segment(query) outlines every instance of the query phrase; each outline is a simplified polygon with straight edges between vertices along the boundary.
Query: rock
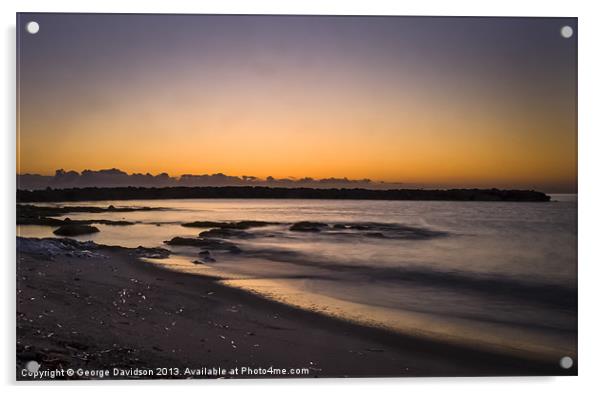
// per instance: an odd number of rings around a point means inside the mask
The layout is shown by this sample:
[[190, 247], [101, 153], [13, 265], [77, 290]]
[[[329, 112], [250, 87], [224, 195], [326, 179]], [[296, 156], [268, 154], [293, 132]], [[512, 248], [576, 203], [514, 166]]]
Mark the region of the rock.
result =
[[215, 239], [195, 238], [175, 237], [168, 241], [164, 241], [167, 245], [182, 246], [190, 246], [199, 247], [204, 249], [219, 250], [224, 250], [228, 251], [232, 253], [239, 253], [242, 251], [236, 245], [231, 242]]
[[254, 234], [251, 234], [245, 231], [237, 229], [223, 228], [213, 228], [213, 229], [201, 232], [198, 237], [205, 238], [210, 238], [214, 237], [221, 238], [233, 237], [238, 238], [252, 238]]
[[150, 248], [138, 246], [134, 252], [140, 257], [152, 258], [159, 259], [164, 259], [169, 257], [171, 252], [169, 250], [161, 248]]
[[108, 220], [101, 219], [97, 220], [87, 220], [79, 221], [80, 224], [85, 224], [89, 223], [90, 224], [94, 223], [107, 225], [120, 226], [134, 225], [136, 223], [132, 222], [123, 220], [119, 220], [113, 221], [115, 220]]
[[[467, 189], [432, 190], [428, 189], [398, 189], [380, 190], [357, 188], [352, 189], [340, 188], [325, 189], [321, 188], [279, 188], [255, 186], [251, 187], [239, 186], [218, 188], [212, 187], [167, 187], [162, 189], [161, 194], [162, 198], [170, 199], [185, 198], [288, 198], [310, 199], [381, 200], [388, 200], [477, 201], [518, 201], [549, 202], [551, 197], [541, 192], [529, 190]], [[101, 195], [104, 200], [136, 200], [156, 197], [158, 189], [138, 187], [106, 188], [89, 187], [91, 188], [75, 188], [35, 190], [17, 189], [17, 202], [52, 201], [83, 201], [98, 200]], [[124, 208], [115, 208], [116, 211]]]
[[279, 223], [272, 222], [268, 222], [252, 220], [244, 220], [237, 222], [232, 223], [230, 224], [234, 227], [229, 227], [232, 228], [242, 230], [259, 227], [264, 227], [270, 225], [278, 224]]
[[64, 221], [59, 219], [47, 217], [42, 217], [34, 215], [35, 216], [24, 216], [18, 214], [17, 219], [17, 225], [26, 225], [30, 224], [37, 225], [56, 226], [60, 226], [64, 224]]
[[39, 255], [44, 257], [50, 259], [58, 255], [65, 255], [75, 257], [105, 257], [102, 253], [92, 252], [98, 249], [98, 245], [91, 241], [82, 242], [67, 238], [46, 238], [42, 239], [17, 237], [17, 251], [20, 253], [29, 253]]
[[328, 225], [324, 223], [316, 222], [303, 221], [295, 223], [294, 224], [290, 226], [289, 230], [291, 231], [308, 232], [317, 232], [321, 231], [322, 228], [328, 227]]
[[208, 221], [194, 221], [196, 222], [183, 223], [182, 226], [185, 227], [189, 227], [208, 228], [217, 228], [221, 227], [221, 223], [220, 222]]
[[93, 226], [88, 225], [68, 224], [64, 225], [53, 231], [54, 234], [64, 236], [75, 236], [95, 233], [100, 231], [99, 229]]
[[170, 240], [163, 242], [169, 245], [180, 246], [193, 246], [204, 247], [206, 244], [203, 239], [197, 238], [196, 238], [175, 237]]
[[414, 240], [431, 239], [436, 237], [440, 237], [448, 235], [446, 232], [427, 228], [415, 227], [401, 224], [393, 223], [363, 222], [365, 223], [340, 223], [332, 227], [338, 229], [344, 226], [345, 229], [358, 231], [362, 235], [366, 237], [392, 239], [410, 239]]
[[365, 234], [366, 237], [377, 238], [385, 238], [384, 234], [383, 234], [379, 232], [370, 232]]
[[153, 208], [109, 208], [105, 209], [98, 207], [77, 207], [73, 206], [63, 207], [44, 207], [40, 206], [17, 204], [17, 224], [31, 224], [57, 227], [65, 225], [90, 225], [94, 224], [115, 225], [132, 225], [135, 223], [122, 220], [117, 221], [101, 219], [93, 220], [83, 220], [71, 219], [67, 216], [64, 220], [52, 217], [74, 212], [85, 212], [94, 213], [112, 211], [121, 211], [126, 212], [142, 210], [149, 210]]
[[226, 222], [204, 221], [198, 221], [187, 223], [183, 223], [182, 226], [187, 227], [210, 228], [221, 229], [244, 230], [256, 227], [262, 227], [270, 225], [277, 224], [278, 223], [250, 220], [242, 220], [244, 221], [232, 222]]

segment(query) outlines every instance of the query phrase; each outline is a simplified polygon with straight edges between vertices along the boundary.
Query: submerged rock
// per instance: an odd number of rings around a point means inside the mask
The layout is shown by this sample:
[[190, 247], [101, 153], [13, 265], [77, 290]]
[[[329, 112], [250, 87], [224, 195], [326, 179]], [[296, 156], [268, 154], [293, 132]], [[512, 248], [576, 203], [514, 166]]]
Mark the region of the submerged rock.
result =
[[62, 220], [54, 218], [37, 216], [29, 216], [31, 217], [25, 216], [17, 215], [17, 225], [35, 225], [56, 226], [60, 226], [64, 224]]
[[98, 220], [86, 220], [78, 221], [78, 223], [82, 224], [86, 223], [87, 224], [94, 224], [92, 223], [100, 224], [118, 226], [122, 226], [133, 225], [136, 223], [124, 220], [108, 220], [100, 219]]
[[230, 228], [235, 229], [244, 230], [252, 228], [263, 227], [271, 225], [278, 224], [279, 223], [253, 220], [244, 220], [242, 221], [229, 223], [229, 227], [222, 227], [225, 228]]
[[377, 232], [370, 232], [365, 234], [366, 237], [375, 238], [385, 238], [385, 235], [383, 233]]
[[276, 224], [278, 223], [252, 220], [241, 220], [243, 221], [231, 222], [202, 221], [188, 222], [190, 223], [183, 223], [182, 226], [187, 227], [209, 228], [222, 229], [242, 230], [246, 230], [251, 228], [262, 227]]
[[188, 246], [199, 247], [204, 249], [219, 250], [223, 250], [228, 251], [232, 253], [240, 253], [241, 249], [233, 243], [227, 241], [214, 239], [196, 238], [175, 237], [168, 241], [164, 241], [166, 244], [176, 246]]
[[100, 231], [99, 229], [93, 226], [88, 225], [74, 224], [66, 224], [53, 231], [54, 234], [64, 236], [75, 236], [95, 233]]
[[213, 229], [201, 232], [198, 237], [207, 238], [215, 238], [213, 237], [222, 238], [232, 237], [239, 238], [252, 238], [253, 235], [245, 231], [237, 229], [223, 228], [213, 228]]
[[220, 223], [219, 222], [209, 221], [194, 221], [196, 222], [182, 223], [183, 228], [184, 227], [207, 228], [215, 228], [220, 227]]
[[348, 226], [349, 229], [361, 231], [365, 231], [369, 230], [374, 227], [373, 226], [358, 224], [352, 224]]
[[115, 208], [111, 209], [110, 207], [105, 210], [98, 207], [47, 207], [22, 204], [17, 204], [17, 225], [42, 225], [47, 226], [82, 225], [102, 224], [107, 225], [132, 225], [136, 223], [123, 220], [117, 220], [97, 219], [89, 220], [71, 219], [67, 217], [63, 219], [52, 217], [74, 212], [86, 212], [95, 213], [109, 211], [118, 211], [127, 212], [141, 210], [147, 210], [152, 208]]
[[301, 222], [294, 223], [294, 224], [290, 226], [289, 230], [291, 231], [308, 232], [318, 232], [322, 230], [320, 229], [326, 228], [329, 226], [325, 223], [305, 221], [301, 221]]
[[449, 235], [446, 232], [438, 230], [393, 223], [361, 222], [363, 223], [340, 223], [333, 225], [333, 229], [340, 230], [354, 230], [349, 232], [331, 232], [329, 233], [339, 235], [344, 234], [348, 235], [353, 234], [361, 235], [372, 238], [381, 238], [395, 240], [425, 240]]
[[197, 264], [215, 263], [216, 261], [216, 259], [212, 257], [207, 256], [197, 260], [193, 260], [192, 263]]

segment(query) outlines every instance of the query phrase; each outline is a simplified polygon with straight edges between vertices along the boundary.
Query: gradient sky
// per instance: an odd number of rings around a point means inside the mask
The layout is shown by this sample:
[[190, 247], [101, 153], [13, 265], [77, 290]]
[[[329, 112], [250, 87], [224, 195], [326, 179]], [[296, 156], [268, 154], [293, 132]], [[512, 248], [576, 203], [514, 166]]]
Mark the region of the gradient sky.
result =
[[[231, 175], [290, 177], [350, 177], [432, 186], [533, 188], [550, 192], [576, 192], [577, 179], [576, 83], [577, 79], [577, 27], [575, 18], [449, 18], [171, 15], [18, 14], [19, 107], [18, 173], [52, 174], [58, 167], [70, 170], [117, 168], [129, 172], [184, 174], [221, 172]], [[25, 33], [25, 24], [32, 19], [41, 24], [37, 35]], [[576, 35], [566, 40], [559, 32], [564, 24], [572, 27]]]

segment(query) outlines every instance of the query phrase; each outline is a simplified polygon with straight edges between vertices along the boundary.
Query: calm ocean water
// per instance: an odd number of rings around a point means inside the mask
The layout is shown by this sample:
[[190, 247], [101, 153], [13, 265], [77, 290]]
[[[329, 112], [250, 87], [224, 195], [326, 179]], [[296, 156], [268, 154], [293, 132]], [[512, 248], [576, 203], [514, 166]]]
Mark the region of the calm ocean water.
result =
[[[109, 245], [167, 247], [174, 253], [170, 259], [151, 262], [173, 269], [219, 277], [228, 285], [243, 288], [286, 303], [370, 325], [375, 325], [406, 333], [508, 353], [521, 353], [533, 357], [550, 359], [576, 355], [577, 317], [577, 205], [575, 195], [556, 195], [550, 203], [290, 200], [166, 200], [77, 202], [70, 205], [165, 207], [169, 210], [153, 211], [68, 214], [70, 218], [123, 219], [138, 222], [133, 226], [115, 226], [97, 225], [101, 233], [76, 238]], [[162, 242], [176, 236], [195, 237], [204, 229], [182, 227], [181, 223], [196, 221], [221, 221], [260, 220], [278, 223], [245, 231], [243, 236], [223, 237], [241, 248], [242, 253], [212, 252], [216, 262], [197, 264], [199, 248], [167, 246]], [[53, 228], [41, 226], [18, 226], [18, 235], [28, 237], [51, 237]], [[329, 224], [318, 232], [297, 232], [288, 230], [298, 220]]]

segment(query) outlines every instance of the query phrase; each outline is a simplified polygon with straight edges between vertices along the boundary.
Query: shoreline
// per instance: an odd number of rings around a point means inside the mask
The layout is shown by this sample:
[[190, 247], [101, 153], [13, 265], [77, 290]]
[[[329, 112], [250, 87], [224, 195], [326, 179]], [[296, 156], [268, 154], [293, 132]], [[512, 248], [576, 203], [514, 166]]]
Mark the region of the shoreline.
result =
[[[224, 285], [215, 278], [172, 271], [144, 261], [130, 248], [98, 246], [97, 255], [89, 257], [56, 256], [51, 261], [30, 253], [18, 252], [17, 313], [17, 380], [28, 380], [19, 375], [25, 363], [33, 359], [41, 363], [43, 368], [146, 368], [170, 367], [195, 369], [206, 367], [306, 368], [311, 373], [294, 377], [343, 377], [466, 376], [575, 375], [578, 369], [562, 370], [557, 363], [550, 364], [487, 352], [404, 335], [375, 327], [369, 327], [280, 303], [247, 291]], [[171, 376], [171, 378], [216, 377], [217, 376]], [[251, 376], [230, 376], [240, 378], [262, 378], [276, 376]]]

